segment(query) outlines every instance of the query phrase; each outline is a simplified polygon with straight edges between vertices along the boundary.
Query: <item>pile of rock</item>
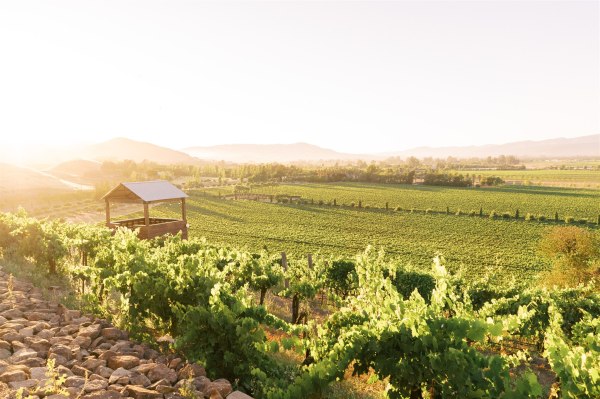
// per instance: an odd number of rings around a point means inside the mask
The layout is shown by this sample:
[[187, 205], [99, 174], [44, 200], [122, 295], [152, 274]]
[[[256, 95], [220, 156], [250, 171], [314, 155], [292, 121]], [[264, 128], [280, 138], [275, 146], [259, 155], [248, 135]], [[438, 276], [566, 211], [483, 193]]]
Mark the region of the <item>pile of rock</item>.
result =
[[60, 399], [118, 399], [122, 398], [145, 399], [186, 399], [190, 398], [231, 399], [249, 399], [248, 395], [238, 391], [233, 392], [230, 382], [224, 379], [210, 380], [202, 366], [189, 363], [179, 357], [164, 355], [144, 345], [130, 341], [126, 333], [112, 326], [108, 322], [83, 315], [79, 312], [44, 300], [40, 291], [30, 284], [16, 281], [0, 270], [0, 398], [15, 398], [18, 394], [25, 398], [30, 394], [33, 398]]

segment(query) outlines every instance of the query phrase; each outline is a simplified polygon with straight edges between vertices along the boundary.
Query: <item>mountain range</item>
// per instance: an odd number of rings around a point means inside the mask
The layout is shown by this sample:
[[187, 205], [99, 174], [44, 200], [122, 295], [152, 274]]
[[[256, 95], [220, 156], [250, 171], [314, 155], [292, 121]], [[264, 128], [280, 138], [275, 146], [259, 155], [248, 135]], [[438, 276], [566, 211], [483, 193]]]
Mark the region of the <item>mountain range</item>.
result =
[[[39, 170], [77, 159], [81, 159], [95, 162], [131, 160], [136, 162], [149, 161], [164, 164], [190, 164], [195, 165], [213, 161], [223, 161], [231, 163], [266, 163], [270, 162], [291, 163], [330, 161], [381, 160], [392, 157], [406, 158], [412, 156], [419, 158], [428, 157], [445, 158], [449, 156], [461, 158], [506, 155], [513, 155], [523, 159], [534, 158], [554, 159], [580, 157], [600, 158], [600, 134], [570, 138], [560, 138], [537, 141], [523, 141], [497, 145], [441, 147], [421, 147], [400, 151], [370, 154], [350, 154], [305, 143], [285, 144], [234, 144], [210, 146], [196, 146], [178, 150], [141, 141], [137, 141], [126, 138], [116, 138], [100, 143], [75, 147], [67, 147], [35, 153], [34, 151], [28, 152], [33, 161], [24, 159], [19, 162], [13, 162], [7, 154], [0, 153], [0, 162], [16, 163], [32, 165]], [[82, 172], [88, 168], [95, 169], [99, 166], [89, 162], [86, 167], [69, 165], [68, 170]]]

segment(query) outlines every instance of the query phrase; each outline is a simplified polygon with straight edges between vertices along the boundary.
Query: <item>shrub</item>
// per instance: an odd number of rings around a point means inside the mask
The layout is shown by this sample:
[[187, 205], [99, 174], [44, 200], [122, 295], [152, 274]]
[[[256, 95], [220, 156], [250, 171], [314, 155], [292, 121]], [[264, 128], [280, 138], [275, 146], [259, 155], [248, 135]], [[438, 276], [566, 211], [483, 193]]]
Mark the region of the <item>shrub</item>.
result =
[[396, 211], [402, 211], [402, 208], [398, 206], [393, 209]]
[[407, 300], [416, 288], [419, 293], [426, 301], [430, 300], [432, 291], [434, 290], [436, 283], [435, 278], [426, 273], [406, 268], [402, 268], [397, 271], [393, 283], [400, 294]]
[[350, 205], [350, 207], [355, 207], [355, 203], [353, 202], [351, 202]]
[[427, 208], [425, 212], [426, 214], [430, 214], [434, 211], [430, 208], [429, 208], [428, 209]]
[[455, 215], [460, 216], [462, 215], [462, 211], [459, 209], [458, 209], [455, 214]]
[[505, 219], [509, 219], [511, 218], [511, 214], [509, 212], [506, 212], [502, 213], [502, 218]]
[[539, 214], [537, 217], [538, 221], [544, 221], [546, 220], [546, 216], [542, 214]]
[[494, 210], [492, 210], [489, 215], [489, 218], [492, 219], [496, 219], [498, 217], [498, 213]]
[[468, 215], [471, 217], [474, 217], [476, 215], [476, 211], [475, 210], [471, 210]]
[[318, 205], [324, 205], [324, 201], [323, 200], [319, 200], [318, 203]]
[[565, 222], [566, 224], [570, 224], [574, 223], [575, 220], [574, 217], [570, 216], [566, 216], [568, 217], [565, 217]]
[[527, 213], [525, 217], [526, 222], [527, 221], [530, 221], [535, 220], [535, 216], [530, 213]]
[[583, 219], [579, 219], [578, 222], [578, 223], [583, 225], [587, 224], [588, 221], [587, 218], [581, 218]]

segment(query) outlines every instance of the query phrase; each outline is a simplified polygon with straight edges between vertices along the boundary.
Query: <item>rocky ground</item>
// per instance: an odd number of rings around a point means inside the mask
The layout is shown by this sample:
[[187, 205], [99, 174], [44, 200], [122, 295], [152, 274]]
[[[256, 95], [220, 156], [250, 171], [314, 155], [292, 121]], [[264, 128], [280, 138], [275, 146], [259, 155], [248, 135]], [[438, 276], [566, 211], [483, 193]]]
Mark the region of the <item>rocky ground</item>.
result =
[[224, 379], [210, 380], [202, 366], [188, 363], [183, 359], [174, 355], [164, 355], [144, 345], [129, 340], [127, 333], [112, 326], [107, 321], [84, 315], [75, 310], [69, 310], [61, 305], [44, 300], [39, 290], [28, 283], [17, 281], [0, 270], [0, 398], [13, 398], [56, 399], [190, 399], [195, 398], [226, 399], [252, 399], [247, 395], [238, 391], [233, 392], [230, 382]]

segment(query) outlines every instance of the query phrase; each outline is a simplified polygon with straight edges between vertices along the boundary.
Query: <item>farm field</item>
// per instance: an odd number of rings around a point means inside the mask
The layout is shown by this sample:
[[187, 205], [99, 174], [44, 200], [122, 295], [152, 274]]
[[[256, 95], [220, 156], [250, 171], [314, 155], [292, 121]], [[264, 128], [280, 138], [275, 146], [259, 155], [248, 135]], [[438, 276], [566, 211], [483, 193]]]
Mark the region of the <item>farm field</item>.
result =
[[532, 169], [530, 170], [500, 170], [478, 171], [456, 171], [459, 173], [468, 173], [485, 176], [498, 176], [507, 181], [518, 181], [524, 184], [569, 187], [591, 188], [596, 189], [600, 188], [600, 170], [564, 170]]
[[[363, 210], [317, 205], [287, 205], [248, 201], [225, 200], [210, 196], [194, 196], [188, 200], [188, 216], [191, 237], [206, 237], [209, 241], [259, 251], [265, 247], [272, 252], [285, 251], [292, 257], [300, 257], [307, 253], [352, 257], [370, 245], [381, 248], [405, 264], [411, 264], [429, 270], [433, 256], [439, 253], [444, 256], [450, 269], [458, 269], [462, 263], [471, 266], [470, 270], [479, 276], [486, 271], [499, 271], [502, 277], [529, 277], [548, 266], [537, 254], [537, 242], [546, 225], [535, 222], [492, 220], [476, 217], [433, 214], [416, 214], [370, 209]], [[175, 204], [153, 208], [152, 214], [158, 216], [177, 216], [179, 209]]]
[[415, 208], [421, 210], [445, 211], [448, 206], [452, 213], [483, 209], [486, 214], [493, 210], [499, 213], [508, 212], [513, 213], [518, 209], [522, 216], [531, 213], [535, 215], [541, 214], [551, 219], [557, 211], [561, 220], [566, 216], [595, 220], [600, 211], [600, 191], [595, 190], [543, 187], [506, 186], [488, 188], [458, 188], [417, 185], [391, 185], [356, 183], [333, 183], [331, 184], [297, 184], [281, 185], [253, 188], [254, 193], [301, 195], [305, 199], [322, 200], [326, 202], [336, 200], [338, 205], [355, 203], [357, 206], [360, 199], [363, 205], [382, 208], [388, 202], [390, 208], [400, 207], [404, 209]]

